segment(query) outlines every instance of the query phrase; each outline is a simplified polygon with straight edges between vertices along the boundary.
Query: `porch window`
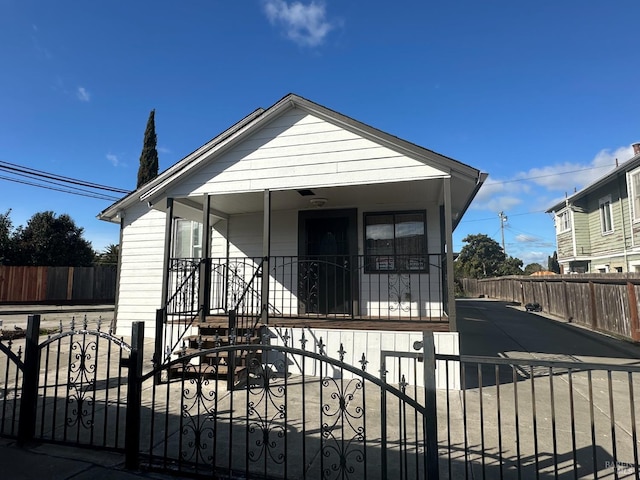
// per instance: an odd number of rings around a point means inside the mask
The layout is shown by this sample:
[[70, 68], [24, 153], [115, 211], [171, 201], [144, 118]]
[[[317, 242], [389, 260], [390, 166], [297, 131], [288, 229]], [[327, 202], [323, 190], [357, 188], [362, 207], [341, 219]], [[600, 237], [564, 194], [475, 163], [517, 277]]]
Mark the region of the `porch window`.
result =
[[365, 272], [426, 272], [428, 268], [428, 263], [426, 233], [426, 211], [420, 211], [403, 212], [364, 213], [365, 233], [365, 253], [366, 257]]
[[174, 220], [174, 249], [173, 256], [176, 258], [202, 258], [202, 225], [197, 222], [178, 218]]

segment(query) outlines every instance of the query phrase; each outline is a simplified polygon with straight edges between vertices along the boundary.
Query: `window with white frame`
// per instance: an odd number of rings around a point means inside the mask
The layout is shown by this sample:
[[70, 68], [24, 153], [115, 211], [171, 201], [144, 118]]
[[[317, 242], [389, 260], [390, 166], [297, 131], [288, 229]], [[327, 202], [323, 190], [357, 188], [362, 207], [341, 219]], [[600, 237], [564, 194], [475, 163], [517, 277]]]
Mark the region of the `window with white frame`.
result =
[[602, 234], [606, 234], [614, 232], [613, 231], [612, 208], [611, 201], [611, 195], [600, 199], [599, 202], [600, 217]]
[[630, 173], [631, 195], [632, 202], [633, 206], [633, 217], [634, 221], [640, 221], [640, 170], [636, 170], [635, 172]]
[[558, 234], [569, 231], [571, 228], [571, 219], [570, 210], [566, 209], [556, 214], [556, 230]]
[[202, 225], [197, 222], [178, 218], [174, 220], [174, 229], [173, 256], [176, 258], [202, 258]]

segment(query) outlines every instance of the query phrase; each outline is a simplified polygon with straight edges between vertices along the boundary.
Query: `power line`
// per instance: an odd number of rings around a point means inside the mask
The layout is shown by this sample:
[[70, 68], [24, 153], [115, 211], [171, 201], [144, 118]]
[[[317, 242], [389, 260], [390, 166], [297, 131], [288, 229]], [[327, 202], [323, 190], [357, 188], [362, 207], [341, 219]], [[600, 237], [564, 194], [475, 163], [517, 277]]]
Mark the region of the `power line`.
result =
[[0, 180], [5, 180], [13, 182], [42, 188], [50, 190], [82, 196], [92, 198], [111, 201], [116, 201], [120, 198], [113, 196], [111, 196], [99, 193], [84, 193], [79, 191], [75, 191], [62, 188], [57, 188], [41, 184], [26, 181], [15, 178], [0, 176]]
[[[537, 210], [539, 211], [533, 211], [514, 214], [509, 214], [510, 217], [522, 216], [527, 215], [543, 213], [547, 213], [546, 212], [542, 210]], [[469, 223], [494, 220], [496, 218], [494, 217], [487, 217], [487, 218], [468, 220], [463, 219], [460, 223]]]
[[18, 172], [22, 174], [38, 178], [44, 178], [87, 187], [102, 190], [125, 194], [130, 192], [128, 190], [99, 184], [51, 173], [35, 169], [4, 161], [0, 161], [0, 169], [11, 173]]
[[500, 185], [510, 183], [526, 181], [542, 178], [552, 177], [565, 174], [574, 173], [592, 170], [606, 168], [615, 167], [615, 163], [610, 165], [605, 165], [580, 169], [566, 171], [543, 175], [529, 177], [518, 179], [507, 180], [498, 182], [493, 182], [485, 184], [484, 186], [489, 187], [493, 185]]
[[0, 170], [15, 176], [22, 177], [32, 180], [32, 181], [23, 180], [15, 177], [0, 176], [0, 180], [4, 180], [12, 182], [85, 197], [111, 201], [117, 201], [120, 197], [100, 192], [103, 191], [127, 194], [128, 190], [104, 185], [55, 174], [8, 162], [0, 161]]
[[[92, 196], [95, 195], [100, 195], [106, 198], [112, 199], [110, 198], [116, 199], [117, 197], [97, 192], [93, 192], [89, 190], [73, 186], [67, 186], [61, 183], [43, 178], [39, 180], [39, 181], [51, 184], [60, 187], [67, 189], [72, 189], [76, 193], [83, 192], [88, 194]], [[28, 178], [33, 178], [25, 174], [15, 172], [12, 174]], [[30, 185], [37, 186], [45, 186], [40, 184], [34, 183], [30, 183], [22, 182]], [[12, 180], [10, 177], [4, 177], [2, 178]], [[0, 165], [0, 171], [2, 168]], [[18, 179], [13, 179], [14, 180]]]

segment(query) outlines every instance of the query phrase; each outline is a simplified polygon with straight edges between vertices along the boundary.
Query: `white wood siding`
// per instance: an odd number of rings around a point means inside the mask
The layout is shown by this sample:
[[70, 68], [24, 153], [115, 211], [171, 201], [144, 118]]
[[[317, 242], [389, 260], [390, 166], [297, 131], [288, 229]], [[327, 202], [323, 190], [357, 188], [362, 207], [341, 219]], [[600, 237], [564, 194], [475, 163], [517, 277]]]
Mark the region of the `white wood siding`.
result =
[[284, 189], [314, 188], [423, 179], [444, 176], [444, 172], [407, 157], [297, 109], [292, 109], [262, 129], [186, 178], [167, 194], [174, 197], [200, 195], [207, 193], [215, 194]]
[[[303, 332], [308, 342], [305, 347], [308, 352], [320, 353], [318, 345], [321, 339], [324, 346], [323, 353], [329, 357], [339, 359], [339, 352], [341, 345], [345, 353], [344, 362], [357, 368], [362, 369], [361, 361], [363, 353], [367, 362], [366, 371], [379, 378], [381, 367], [381, 351], [408, 352], [418, 352], [413, 349], [414, 342], [423, 340], [423, 332], [364, 331], [350, 330], [330, 330], [315, 328], [277, 328], [269, 327], [270, 344], [283, 346], [285, 333], [289, 336], [288, 345], [294, 348], [301, 348], [300, 342]], [[405, 360], [401, 363], [392, 357], [387, 357], [385, 368], [387, 372], [387, 381], [392, 384], [399, 383], [399, 370], [412, 382], [415, 373], [418, 386], [424, 386], [423, 362], [417, 362], [414, 370], [414, 363]], [[447, 388], [447, 381], [446, 369], [449, 368], [449, 389], [460, 389], [460, 369], [459, 362], [451, 362], [437, 361], [436, 370], [436, 388]], [[435, 349], [437, 354], [459, 355], [459, 337], [457, 332], [434, 332]], [[340, 370], [321, 370], [319, 363], [307, 357], [304, 367], [305, 375], [340, 378]], [[303, 356], [296, 355], [289, 359], [287, 366], [289, 373], [301, 374], [303, 369]], [[345, 372], [345, 378], [352, 378], [351, 372]]]
[[163, 274], [163, 264], [165, 229], [165, 213], [148, 208], [145, 204], [141, 203], [127, 210], [125, 220], [122, 243], [122, 260], [120, 274], [117, 319], [117, 335], [130, 335], [132, 321], [145, 321], [145, 336], [150, 337], [154, 335], [155, 323], [155, 312], [161, 305], [161, 290]]

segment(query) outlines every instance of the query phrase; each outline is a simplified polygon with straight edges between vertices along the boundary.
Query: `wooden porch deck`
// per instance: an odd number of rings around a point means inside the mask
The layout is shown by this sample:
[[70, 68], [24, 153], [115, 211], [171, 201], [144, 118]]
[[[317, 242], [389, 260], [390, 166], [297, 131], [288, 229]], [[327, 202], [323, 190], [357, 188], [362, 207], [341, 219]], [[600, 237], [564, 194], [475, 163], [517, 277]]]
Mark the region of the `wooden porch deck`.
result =
[[[399, 319], [384, 319], [364, 317], [342, 317], [292, 316], [290, 317], [270, 317], [267, 326], [271, 327], [302, 328], [337, 329], [391, 331], [419, 331], [450, 332], [448, 317]], [[207, 327], [224, 328], [228, 327], [228, 318], [224, 316], [215, 315], [207, 317]]]

